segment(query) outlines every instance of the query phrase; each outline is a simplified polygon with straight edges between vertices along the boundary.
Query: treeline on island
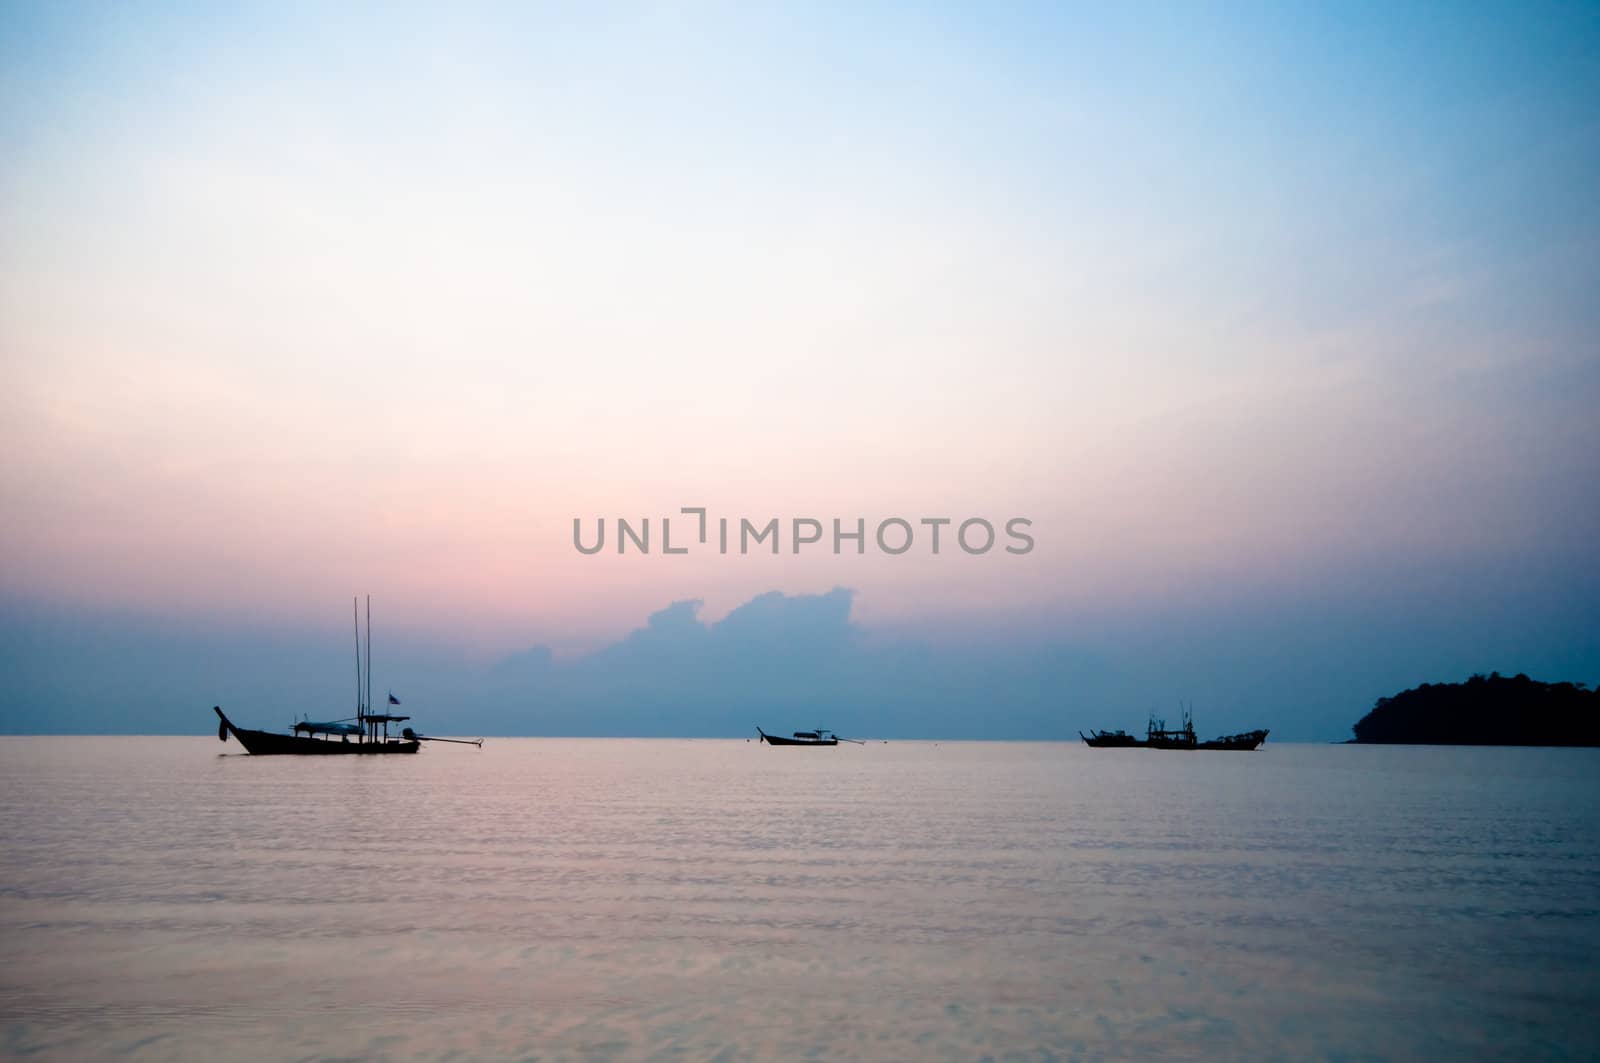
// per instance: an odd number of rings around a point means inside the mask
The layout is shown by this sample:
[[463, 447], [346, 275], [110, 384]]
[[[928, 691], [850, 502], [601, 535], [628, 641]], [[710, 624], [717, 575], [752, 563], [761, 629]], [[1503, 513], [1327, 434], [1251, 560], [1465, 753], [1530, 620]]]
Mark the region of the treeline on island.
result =
[[1497, 672], [1487, 676], [1479, 674], [1462, 683], [1421, 685], [1390, 697], [1379, 698], [1371, 711], [1352, 727], [1358, 743], [1496, 745], [1600, 746], [1600, 690], [1591, 690], [1583, 683], [1544, 683], [1522, 674], [1507, 679]]

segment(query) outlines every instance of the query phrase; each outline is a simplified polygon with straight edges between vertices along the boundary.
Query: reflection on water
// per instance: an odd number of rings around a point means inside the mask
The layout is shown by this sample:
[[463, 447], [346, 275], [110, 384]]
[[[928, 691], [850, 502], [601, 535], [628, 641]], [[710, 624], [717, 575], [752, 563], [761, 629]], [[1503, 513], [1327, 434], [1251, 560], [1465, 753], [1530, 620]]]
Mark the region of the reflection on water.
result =
[[410, 758], [249, 758], [206, 738], [5, 738], [0, 759], [0, 1049], [41, 1058], [548, 1057], [909, 1058], [1594, 1056], [1600, 1049], [1600, 751], [1269, 746], [1254, 754], [1102, 750], [1059, 744], [908, 743], [781, 750], [742, 741], [493, 740], [482, 750], [432, 747]]

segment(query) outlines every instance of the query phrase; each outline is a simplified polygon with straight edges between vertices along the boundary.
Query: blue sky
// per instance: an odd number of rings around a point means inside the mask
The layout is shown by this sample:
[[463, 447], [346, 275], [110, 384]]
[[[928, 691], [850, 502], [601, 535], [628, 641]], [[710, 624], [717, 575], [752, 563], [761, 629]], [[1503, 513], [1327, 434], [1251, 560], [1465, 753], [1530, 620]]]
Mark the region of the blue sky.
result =
[[[851, 636], [1027, 670], [991, 717], [1006, 734], [1037, 730], [1030, 699], [1055, 652], [1103, 663], [1093, 704], [1142, 718], [1145, 701], [1201, 697], [1290, 733], [1332, 737], [1391, 686], [1491, 669], [1600, 681], [1598, 339], [1600, 12], [1583, 5], [1006, 6], [209, 6], [8, 4], [0, 13], [0, 504], [0, 584], [14, 664], [35, 693], [0, 709], [0, 729], [46, 729], [83, 707], [17, 646], [45, 640], [84, 669], [126, 676], [140, 629], [200, 632], [244, 650], [269, 632], [337, 645], [345, 595], [372, 590], [404, 642], [458, 680], [537, 645], [568, 664], [605, 651], [673, 602], [699, 601], [706, 626], [773, 591], [801, 601], [848, 586]], [[1040, 546], [1026, 557], [582, 558], [569, 545], [572, 518], [660, 516], [691, 504], [753, 517], [1028, 516]], [[1302, 675], [1327, 704], [1288, 708], [1261, 675]], [[145, 692], [185, 683], [208, 706], [214, 677], [170, 664]], [[108, 632], [104, 659], [70, 651], [73, 626]], [[310, 694], [260, 689], [264, 708]], [[681, 708], [686, 733], [714, 718]], [[160, 713], [128, 728], [180, 726]]]

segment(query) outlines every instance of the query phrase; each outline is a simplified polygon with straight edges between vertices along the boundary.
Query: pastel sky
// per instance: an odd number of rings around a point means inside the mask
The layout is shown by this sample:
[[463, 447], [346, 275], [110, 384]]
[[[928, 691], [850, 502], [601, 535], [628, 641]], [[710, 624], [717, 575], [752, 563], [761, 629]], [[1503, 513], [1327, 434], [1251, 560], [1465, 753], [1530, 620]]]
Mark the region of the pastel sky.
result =
[[[1191, 631], [1235, 640], [1238, 668], [1299, 658], [1306, 683], [1338, 682], [1355, 703], [1450, 670], [1527, 669], [1544, 678], [1600, 681], [1600, 9], [1592, 5], [302, 5], [9, 4], [0, 12], [0, 591], [17, 632], [63, 613], [230, 631], [341, 631], [350, 594], [372, 592], [390, 629], [480, 661], [539, 645], [576, 658], [613, 643], [673, 601], [700, 600], [710, 621], [767, 591], [817, 595], [844, 585], [861, 631], [946, 645], [1065, 643], [1151, 668], [1181, 698]], [[697, 504], [729, 517], [1030, 517], [1037, 546], [1028, 556], [580, 556], [571, 545], [572, 518], [660, 517]], [[1387, 671], [1349, 678], [1379, 642]], [[1221, 683], [1215, 698], [1272, 700]]]

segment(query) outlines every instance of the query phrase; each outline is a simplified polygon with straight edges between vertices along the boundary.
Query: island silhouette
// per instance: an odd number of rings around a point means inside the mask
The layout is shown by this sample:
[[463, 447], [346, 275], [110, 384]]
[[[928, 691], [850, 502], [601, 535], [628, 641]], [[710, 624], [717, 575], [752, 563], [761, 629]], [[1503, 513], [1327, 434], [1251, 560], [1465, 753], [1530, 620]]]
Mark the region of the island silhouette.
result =
[[1426, 684], [1377, 700], [1372, 710], [1353, 726], [1355, 744], [1519, 745], [1582, 747], [1600, 747], [1600, 727], [1596, 727], [1596, 714], [1600, 707], [1600, 690], [1590, 690], [1585, 683], [1544, 683], [1522, 674], [1507, 678], [1496, 672], [1486, 676], [1478, 673], [1462, 683]]

